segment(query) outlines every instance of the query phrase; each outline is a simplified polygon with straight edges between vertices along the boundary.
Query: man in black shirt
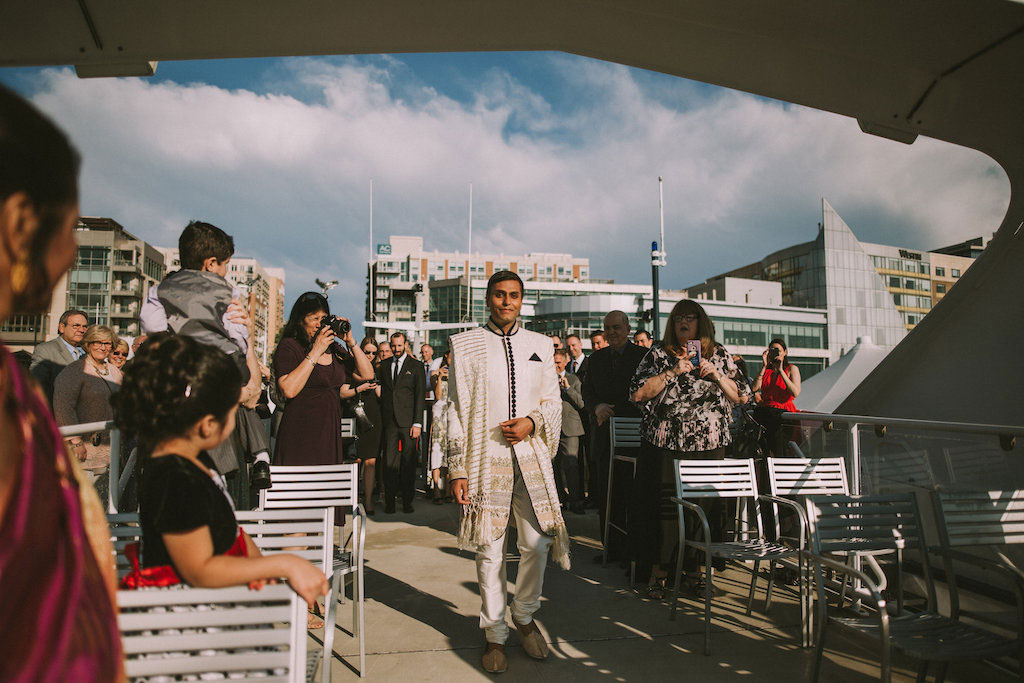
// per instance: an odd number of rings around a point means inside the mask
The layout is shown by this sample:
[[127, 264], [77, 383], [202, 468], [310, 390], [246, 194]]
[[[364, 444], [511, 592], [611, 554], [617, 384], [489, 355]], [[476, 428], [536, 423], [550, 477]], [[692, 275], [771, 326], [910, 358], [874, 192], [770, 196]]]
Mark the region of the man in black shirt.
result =
[[[598, 504], [602, 534], [604, 534], [610, 453], [610, 418], [615, 417], [641, 417], [640, 411], [629, 399], [629, 386], [637, 367], [648, 350], [631, 342], [629, 318], [623, 311], [615, 310], [606, 315], [604, 321], [604, 336], [608, 346], [592, 353], [587, 360], [587, 371], [583, 380], [583, 395], [586, 409], [591, 422], [591, 444], [593, 467], [590, 494]], [[625, 520], [618, 517], [628, 509], [627, 493], [631, 482], [629, 471], [616, 473], [612, 511], [617, 524], [625, 528]], [[610, 534], [611, 538], [601, 539], [608, 545], [609, 557], [622, 558], [625, 545], [620, 534]]]

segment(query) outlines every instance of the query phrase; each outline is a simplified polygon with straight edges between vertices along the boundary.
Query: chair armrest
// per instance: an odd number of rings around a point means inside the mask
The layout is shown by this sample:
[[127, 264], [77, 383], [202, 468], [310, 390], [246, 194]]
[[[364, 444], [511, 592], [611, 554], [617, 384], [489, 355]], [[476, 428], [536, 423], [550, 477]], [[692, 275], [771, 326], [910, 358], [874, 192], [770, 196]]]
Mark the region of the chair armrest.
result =
[[814, 553], [813, 551], [801, 551], [801, 555], [810, 562], [820, 563], [829, 567], [838, 573], [849, 575], [860, 580], [864, 586], [868, 589], [871, 598], [879, 612], [884, 612], [886, 601], [882, 595], [878, 586], [867, 574], [851, 566], [828, 557]]
[[[673, 496], [670, 500], [683, 507], [696, 513], [701, 522], [704, 533], [704, 546], [709, 548], [711, 541], [710, 526], [704, 511], [699, 505], [690, 501]], [[680, 525], [680, 533], [683, 534], [684, 530], [683, 525]], [[682, 553], [682, 547], [680, 547], [679, 552]]]
[[759, 500], [769, 501], [792, 509], [797, 512], [800, 526], [799, 540], [801, 549], [805, 548], [805, 541], [807, 537], [807, 530], [808, 526], [806, 512], [800, 505], [791, 500], [768, 494], [759, 494]]
[[360, 519], [359, 539], [353, 539], [354, 543], [358, 542], [357, 548], [353, 548], [354, 554], [355, 565], [361, 567], [363, 563], [363, 556], [365, 547], [365, 543], [367, 523], [367, 515], [363, 505], [358, 503], [355, 511]]

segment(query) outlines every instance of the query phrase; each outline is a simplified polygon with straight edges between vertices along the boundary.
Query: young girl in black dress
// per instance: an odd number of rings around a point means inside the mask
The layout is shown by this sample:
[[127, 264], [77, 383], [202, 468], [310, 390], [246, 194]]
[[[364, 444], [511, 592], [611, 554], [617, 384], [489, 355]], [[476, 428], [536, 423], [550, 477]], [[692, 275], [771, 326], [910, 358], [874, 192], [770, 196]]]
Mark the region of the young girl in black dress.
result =
[[209, 588], [247, 584], [254, 589], [281, 577], [313, 608], [317, 598], [328, 593], [328, 583], [323, 572], [296, 555], [280, 554], [264, 557], [248, 535], [239, 529], [223, 479], [206, 452], [224, 441], [234, 428], [242, 382], [238, 369], [226, 355], [189, 337], [161, 334], [150, 338], [127, 368], [121, 392], [113, 396], [116, 423], [123, 431], [138, 437], [140, 455], [144, 453], [139, 491], [141, 530], [141, 571], [135, 577], [150, 586], [180, 583]]

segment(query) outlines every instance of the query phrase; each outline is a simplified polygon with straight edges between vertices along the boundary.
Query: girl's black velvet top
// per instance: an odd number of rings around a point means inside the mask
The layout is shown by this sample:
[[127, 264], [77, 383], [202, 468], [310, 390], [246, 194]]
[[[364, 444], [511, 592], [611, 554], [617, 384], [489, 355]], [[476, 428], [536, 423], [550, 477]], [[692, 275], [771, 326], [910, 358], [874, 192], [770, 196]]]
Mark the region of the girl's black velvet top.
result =
[[[166, 455], [149, 459], [145, 465], [139, 488], [140, 518], [142, 531], [141, 560], [142, 568], [173, 564], [165, 546], [162, 535], [166, 533], [187, 532], [203, 526], [209, 526], [215, 554], [224, 554], [234, 544], [238, 531], [232, 505], [226, 494], [213, 478], [187, 459], [177, 455]], [[219, 480], [220, 476], [211, 458], [204, 452], [198, 458]]]

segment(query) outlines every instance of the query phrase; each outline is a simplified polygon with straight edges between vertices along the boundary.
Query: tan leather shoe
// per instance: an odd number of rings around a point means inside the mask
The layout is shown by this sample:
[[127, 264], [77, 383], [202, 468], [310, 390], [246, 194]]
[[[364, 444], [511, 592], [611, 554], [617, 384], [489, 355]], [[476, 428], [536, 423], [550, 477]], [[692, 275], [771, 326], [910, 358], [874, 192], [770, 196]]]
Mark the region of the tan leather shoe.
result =
[[513, 619], [513, 622], [519, 632], [523, 647], [527, 655], [536, 660], [542, 660], [546, 659], [548, 652], [548, 646], [535, 621], [531, 621], [527, 624], [523, 625], [516, 623]]
[[506, 656], [504, 650], [504, 645], [488, 642], [481, 660], [482, 667], [486, 672], [495, 674], [505, 672], [508, 668]]

